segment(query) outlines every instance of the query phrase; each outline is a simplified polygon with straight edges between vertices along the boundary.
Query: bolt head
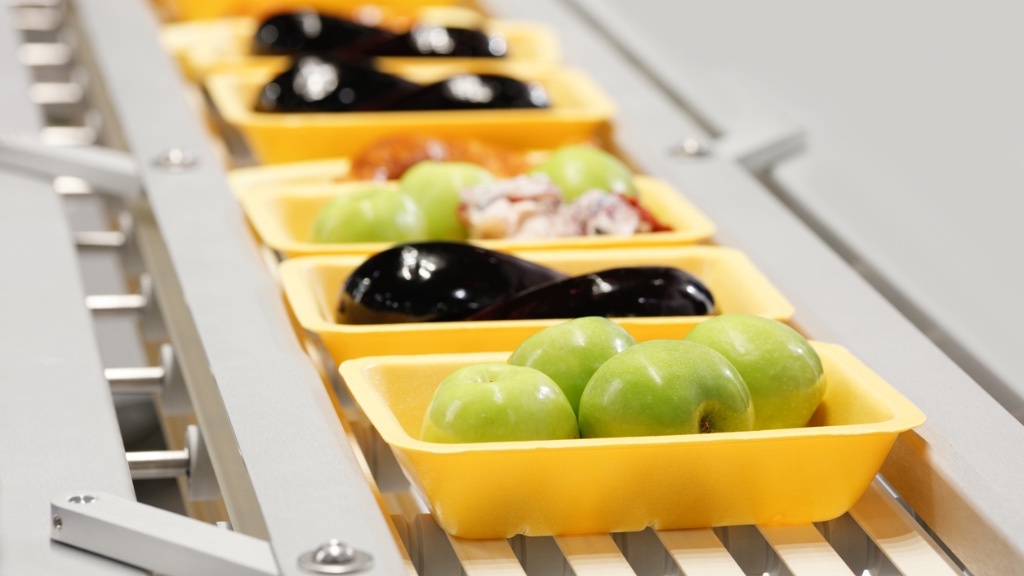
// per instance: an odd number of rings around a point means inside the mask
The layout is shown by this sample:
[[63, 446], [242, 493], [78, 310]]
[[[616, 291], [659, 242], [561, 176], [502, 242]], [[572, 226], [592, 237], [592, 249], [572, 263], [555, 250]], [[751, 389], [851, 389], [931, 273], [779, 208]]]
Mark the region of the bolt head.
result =
[[355, 555], [354, 549], [337, 539], [332, 539], [318, 548], [314, 553], [314, 561], [321, 564], [343, 564], [351, 561]]
[[308, 571], [321, 574], [346, 574], [353, 573], [368, 569], [372, 566], [372, 556], [348, 545], [337, 539], [331, 539], [314, 550], [300, 556], [298, 562], [300, 567]]
[[180, 172], [192, 167], [197, 163], [197, 159], [191, 151], [183, 148], [173, 147], [163, 152], [154, 159], [154, 164], [171, 172]]
[[669, 153], [674, 156], [685, 157], [695, 157], [704, 156], [710, 153], [710, 146], [706, 141], [692, 137], [687, 137], [671, 146]]

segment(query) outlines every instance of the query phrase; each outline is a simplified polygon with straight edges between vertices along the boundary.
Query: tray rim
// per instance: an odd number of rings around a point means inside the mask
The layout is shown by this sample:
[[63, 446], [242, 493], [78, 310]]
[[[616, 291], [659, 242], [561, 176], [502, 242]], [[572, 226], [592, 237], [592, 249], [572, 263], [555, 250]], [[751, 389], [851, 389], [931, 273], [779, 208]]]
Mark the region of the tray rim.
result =
[[783, 439], [793, 439], [895, 435], [923, 425], [926, 419], [924, 413], [906, 397], [859, 360], [843, 346], [811, 340], [811, 344], [817, 352], [857, 373], [861, 385], [866, 385], [866, 391], [882, 398], [890, 408], [893, 417], [880, 422], [739, 432], [633, 437], [447, 444], [422, 441], [407, 434], [383, 398], [358, 374], [365, 369], [380, 364], [397, 364], [414, 365], [426, 362], [445, 364], [455, 361], [466, 362], [505, 361], [511, 352], [493, 352], [376, 356], [346, 360], [340, 364], [338, 371], [353, 397], [382, 438], [393, 448], [412, 453], [447, 455], [548, 450], [560, 451], [618, 449], [627, 449], [637, 446], [669, 446], [693, 444], [725, 444], [765, 442]]
[[[368, 333], [390, 333], [400, 334], [414, 330], [428, 333], [451, 330], [454, 322], [421, 322], [390, 324], [373, 324], [351, 325], [338, 323], [324, 317], [311, 292], [307, 277], [308, 269], [341, 262], [352, 264], [365, 259], [365, 255], [350, 254], [304, 256], [288, 259], [278, 264], [278, 273], [285, 296], [300, 326], [318, 335], [354, 335]], [[601, 253], [613, 252], [625, 256], [638, 252], [689, 253], [698, 257], [731, 260], [747, 268], [756, 274], [750, 278], [760, 285], [758, 289], [771, 295], [772, 307], [759, 315], [782, 321], [790, 320], [795, 312], [793, 305], [756, 267], [742, 251], [727, 247], [704, 245], [682, 245], [680, 246], [622, 247], [604, 249]], [[482, 328], [501, 328], [515, 326], [541, 328], [557, 324], [567, 319], [541, 319], [537, 320], [485, 320], [473, 322], [465, 328], [470, 330], [475, 326]], [[696, 324], [714, 315], [691, 316], [634, 317], [613, 319], [630, 324], [644, 324], [659, 325], [667, 323]], [[547, 250], [543, 251], [507, 251], [514, 255], [527, 258], [536, 257], [556, 259], [568, 259], [591, 256], [594, 251], [574, 250]]]
[[[587, 250], [623, 247], [633, 245], [654, 246], [694, 244], [712, 239], [716, 229], [715, 224], [688, 199], [663, 180], [636, 173], [634, 180], [641, 196], [647, 195], [659, 204], [670, 205], [678, 224], [686, 224], [686, 230], [648, 233], [626, 237], [586, 236], [531, 240], [498, 239], [490, 240], [470, 240], [473, 244], [501, 251], [575, 249]], [[392, 242], [334, 243], [319, 243], [295, 238], [278, 225], [280, 216], [267, 206], [269, 202], [286, 200], [290, 197], [318, 198], [326, 197], [329, 190], [337, 190], [336, 195], [364, 186], [397, 186], [397, 181], [349, 181], [334, 183], [277, 184], [264, 186], [250, 186], [236, 190], [236, 196], [250, 222], [264, 244], [289, 258], [325, 254], [365, 254], [376, 253], [396, 244]], [[664, 214], [654, 214], [664, 219]]]

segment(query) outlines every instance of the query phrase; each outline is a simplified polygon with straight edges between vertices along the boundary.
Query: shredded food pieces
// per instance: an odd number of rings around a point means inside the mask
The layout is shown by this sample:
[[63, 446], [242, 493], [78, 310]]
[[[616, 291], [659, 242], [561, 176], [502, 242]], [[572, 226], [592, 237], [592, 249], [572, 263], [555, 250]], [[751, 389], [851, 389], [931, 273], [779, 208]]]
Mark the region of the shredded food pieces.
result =
[[545, 174], [525, 175], [466, 188], [460, 194], [459, 218], [473, 239], [530, 239], [595, 235], [612, 235], [627, 236], [639, 233], [669, 230], [631, 198], [621, 194], [598, 189], [589, 190], [570, 203], [565, 202], [561, 191]]

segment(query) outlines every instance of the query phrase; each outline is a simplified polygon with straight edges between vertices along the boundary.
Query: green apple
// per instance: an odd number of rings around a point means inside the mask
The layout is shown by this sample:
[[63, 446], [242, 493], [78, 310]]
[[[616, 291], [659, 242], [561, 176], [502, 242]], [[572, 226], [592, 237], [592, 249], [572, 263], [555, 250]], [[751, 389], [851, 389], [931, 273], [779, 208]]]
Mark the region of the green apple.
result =
[[457, 213], [460, 202], [460, 191], [464, 188], [495, 180], [493, 175], [481, 166], [467, 162], [455, 162], [421, 161], [405, 172], [400, 179], [400, 190], [411, 198], [425, 215], [429, 238], [436, 240], [465, 240], [468, 234], [466, 228], [458, 221]]
[[322, 243], [383, 242], [405, 242], [425, 239], [427, 230], [423, 214], [414, 202], [394, 188], [372, 187], [352, 191], [341, 195], [324, 205], [315, 218], [311, 232], [311, 241]]
[[700, 343], [713, 348], [730, 360], [742, 376], [750, 391], [755, 410], [755, 430], [800, 427], [805, 426], [825, 394], [826, 381], [822, 364], [818, 356], [807, 340], [790, 327], [778, 321], [747, 314], [726, 314], [702, 322], [687, 335], [685, 340]]
[[561, 189], [566, 202], [571, 202], [586, 191], [596, 188], [629, 196], [636, 196], [636, 190], [631, 170], [621, 161], [607, 152], [592, 146], [575, 145], [562, 147], [553, 152], [548, 158], [534, 169], [531, 173], [544, 173]]
[[582, 437], [611, 437], [664, 435], [751, 430], [754, 420], [754, 411], [749, 393], [740, 375], [724, 356], [701, 344], [679, 340], [652, 340], [634, 345], [605, 362], [595, 373], [584, 390], [579, 404], [579, 424]]
[[578, 412], [580, 396], [591, 377], [604, 362], [637, 342], [624, 328], [607, 318], [594, 316], [579, 318], [548, 327], [534, 334], [522, 342], [512, 354], [508, 361], [512, 365], [532, 367], [546, 374], [562, 389], [575, 411]]
[[563, 392], [549, 377], [535, 369], [499, 363], [480, 363], [466, 366], [452, 372], [439, 384], [428, 408], [421, 430], [420, 438], [425, 441], [447, 443], [568, 439], [578, 438], [579, 434], [574, 412]]

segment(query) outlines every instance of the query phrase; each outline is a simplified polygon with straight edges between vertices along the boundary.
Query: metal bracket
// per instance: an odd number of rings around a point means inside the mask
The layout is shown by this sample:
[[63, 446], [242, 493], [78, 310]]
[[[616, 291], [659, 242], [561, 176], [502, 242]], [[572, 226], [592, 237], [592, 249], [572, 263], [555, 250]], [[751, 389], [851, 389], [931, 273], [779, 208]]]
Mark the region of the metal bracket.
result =
[[142, 194], [142, 186], [136, 162], [129, 153], [98, 146], [62, 147], [48, 145], [35, 138], [8, 134], [0, 138], [0, 167], [51, 179], [61, 176], [71, 176], [83, 179], [99, 190], [126, 198], [133, 198]]
[[[84, 491], [63, 494], [51, 501], [52, 540], [167, 576], [277, 576], [281, 574], [269, 544], [265, 541], [134, 501], [100, 492]], [[372, 569], [375, 561], [371, 555], [336, 539], [331, 539], [296, 559], [298, 566], [306, 572], [318, 574], [352, 574]]]
[[188, 498], [194, 501], [218, 499], [220, 492], [211, 460], [200, 430], [197, 425], [189, 425], [186, 430], [185, 439], [185, 449], [179, 450], [144, 451], [126, 453], [132, 480], [171, 479], [185, 475], [188, 480]]
[[86, 89], [90, 81], [87, 71], [76, 62], [76, 43], [73, 38], [67, 38], [57, 42], [47, 42], [25, 43], [19, 45], [16, 51], [16, 57], [19, 62], [31, 71], [31, 77], [36, 82], [73, 82]]
[[163, 397], [162, 407], [165, 414], [188, 414], [191, 410], [191, 404], [183, 374], [178, 365], [173, 348], [170, 344], [165, 343], [160, 346], [160, 366], [124, 367], [106, 368], [103, 373], [110, 384], [112, 392], [116, 394], [147, 394], [161, 393]]
[[[107, 250], [111, 249], [119, 251], [126, 276], [139, 276], [145, 271], [135, 236], [135, 229], [134, 218], [130, 212], [123, 210], [118, 213], [117, 217], [118, 227], [113, 230], [93, 230], [76, 232], [74, 236], [76, 245], [79, 249], [94, 249]], [[68, 181], [59, 179], [63, 185]], [[80, 180], [74, 179], [78, 182], [85, 182]]]
[[64, 27], [66, 12], [63, 2], [18, 2], [12, 6], [14, 13], [15, 28], [19, 30], [27, 42], [47, 42], [56, 40]]
[[280, 573], [269, 544], [262, 540], [131, 500], [100, 492], [83, 491], [63, 494], [51, 501], [52, 540], [151, 571], [170, 576], [220, 575], [227, 576], [276, 576]]
[[37, 81], [30, 86], [29, 95], [32, 102], [38, 106], [42, 107], [48, 118], [52, 120], [69, 120], [80, 117], [87, 111], [86, 88], [82, 84], [72, 81]]
[[[788, 116], [767, 103], [771, 100], [766, 96], [758, 96], [758, 88], [731, 78], [731, 82], [717, 86], [731, 103], [730, 114], [718, 119], [717, 127], [719, 134], [716, 139], [708, 140], [692, 137], [685, 138], [670, 147], [669, 154], [679, 158], [694, 158], [710, 155], [733, 159], [753, 173], [759, 173], [788, 157], [800, 152], [805, 144], [805, 130]], [[678, 91], [680, 87], [672, 86]]]
[[186, 448], [189, 454], [189, 469], [188, 473], [189, 481], [189, 496], [191, 500], [199, 501], [204, 500], [213, 500], [220, 497], [220, 490], [214, 470], [211, 458], [198, 426], [191, 425], [186, 428]]
[[148, 341], [158, 341], [167, 339], [166, 328], [157, 301], [154, 297], [154, 282], [148, 273], [139, 273], [139, 294], [110, 294], [86, 295], [85, 300], [86, 308], [95, 313], [139, 313], [142, 331]]

